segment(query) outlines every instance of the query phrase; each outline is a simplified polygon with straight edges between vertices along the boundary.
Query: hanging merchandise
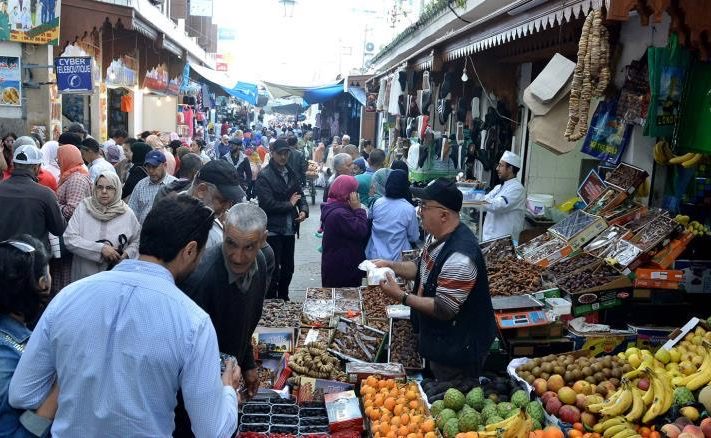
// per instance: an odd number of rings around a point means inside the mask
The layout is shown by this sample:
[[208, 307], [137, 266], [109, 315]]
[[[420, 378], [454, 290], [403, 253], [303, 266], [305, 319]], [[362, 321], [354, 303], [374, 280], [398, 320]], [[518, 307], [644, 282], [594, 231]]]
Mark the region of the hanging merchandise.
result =
[[680, 124], [676, 144], [681, 151], [691, 151], [707, 154], [711, 153], [711, 114], [709, 110], [711, 106], [711, 64], [697, 61], [692, 65], [687, 88], [681, 110]]
[[133, 112], [134, 104], [134, 100], [132, 95], [131, 94], [127, 94], [123, 96], [122, 95], [120, 104], [121, 106], [121, 111], [124, 112], [128, 113]]
[[569, 105], [569, 117], [564, 136], [570, 141], [575, 141], [584, 137], [588, 129], [586, 122], [593, 97], [602, 96], [610, 80], [611, 74], [609, 62], [609, 37], [607, 29], [602, 23], [603, 16], [601, 10], [594, 10], [589, 13], [583, 26], [578, 50], [577, 63], [575, 68]]
[[599, 102], [583, 144], [582, 152], [598, 159], [603, 162], [611, 164], [618, 164], [623, 153], [628, 144], [633, 130], [633, 126], [625, 124], [624, 118], [617, 116], [616, 108], [617, 104], [617, 100], [608, 100]]
[[649, 107], [649, 96], [650, 92], [647, 56], [643, 56], [642, 59], [632, 61], [626, 69], [625, 80], [618, 103], [617, 110], [618, 115], [624, 118], [627, 123], [631, 123], [643, 125], [648, 113]]
[[672, 32], [666, 47], [660, 48], [650, 47], [647, 52], [648, 56], [649, 78], [651, 97], [650, 106], [645, 127], [644, 134], [653, 137], [671, 137], [678, 122], [681, 108], [681, 102], [686, 78], [688, 73], [691, 57], [689, 51], [679, 45], [678, 36]]

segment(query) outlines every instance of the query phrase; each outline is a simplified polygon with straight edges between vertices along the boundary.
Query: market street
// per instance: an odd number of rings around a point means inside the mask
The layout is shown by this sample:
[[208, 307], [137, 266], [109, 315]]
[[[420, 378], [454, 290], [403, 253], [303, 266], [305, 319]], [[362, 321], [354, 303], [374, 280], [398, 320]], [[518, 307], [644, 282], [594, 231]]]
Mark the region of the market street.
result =
[[315, 232], [319, 229], [320, 225], [322, 189], [318, 189], [316, 197], [316, 205], [311, 205], [309, 200], [309, 206], [310, 216], [302, 225], [300, 231], [300, 237], [296, 240], [295, 251], [295, 266], [294, 275], [289, 290], [290, 299], [296, 301], [304, 301], [306, 288], [311, 287], [320, 287], [321, 283], [321, 253], [317, 250], [321, 245], [322, 239], [315, 236]]

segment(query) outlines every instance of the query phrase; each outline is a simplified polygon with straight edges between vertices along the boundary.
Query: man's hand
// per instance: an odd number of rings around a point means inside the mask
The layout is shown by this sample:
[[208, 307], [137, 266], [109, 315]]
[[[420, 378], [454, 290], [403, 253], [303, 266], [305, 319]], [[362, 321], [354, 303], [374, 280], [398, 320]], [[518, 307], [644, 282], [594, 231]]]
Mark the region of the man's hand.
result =
[[296, 219], [297, 222], [303, 222], [306, 218], [306, 213], [302, 211], [301, 211]]
[[107, 244], [104, 244], [101, 251], [102, 257], [108, 262], [114, 262], [118, 261], [121, 257], [121, 255], [111, 246]]
[[247, 370], [244, 374], [244, 379], [247, 389], [247, 395], [249, 399], [253, 398], [257, 394], [259, 387], [259, 380], [258, 375], [257, 368]]
[[239, 366], [235, 360], [227, 360], [225, 364], [225, 370], [222, 375], [222, 381], [225, 386], [232, 386], [236, 390], [240, 389], [239, 388], [241, 377], [241, 370]]
[[386, 295], [399, 301], [402, 299], [404, 292], [400, 288], [392, 274], [388, 272], [385, 280], [381, 280], [380, 285], [381, 288]]
[[376, 267], [381, 268], [391, 268], [391, 270], [393, 266], [393, 262], [389, 260], [377, 259], [372, 259], [374, 260], [370, 260]]
[[290, 198], [290, 203], [294, 206], [300, 201], [301, 197], [301, 196], [298, 192], [293, 194], [292, 194]]
[[52, 420], [54, 419], [58, 406], [58, 394], [59, 388], [56, 380], [53, 385], [50, 393], [48, 396], [35, 412], [39, 416]]

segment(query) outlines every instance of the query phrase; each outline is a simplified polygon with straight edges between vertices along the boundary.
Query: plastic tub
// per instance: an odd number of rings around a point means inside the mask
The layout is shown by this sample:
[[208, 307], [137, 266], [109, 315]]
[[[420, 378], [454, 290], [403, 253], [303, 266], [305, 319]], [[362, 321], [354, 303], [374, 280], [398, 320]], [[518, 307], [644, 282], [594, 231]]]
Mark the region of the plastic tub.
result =
[[529, 194], [527, 197], [527, 209], [535, 216], [545, 216], [546, 210], [551, 208], [554, 204], [554, 196], [547, 194]]
[[545, 300], [546, 306], [550, 307], [552, 311], [559, 316], [569, 315], [571, 313], [571, 309], [572, 305], [570, 301], [562, 298], [546, 298]]

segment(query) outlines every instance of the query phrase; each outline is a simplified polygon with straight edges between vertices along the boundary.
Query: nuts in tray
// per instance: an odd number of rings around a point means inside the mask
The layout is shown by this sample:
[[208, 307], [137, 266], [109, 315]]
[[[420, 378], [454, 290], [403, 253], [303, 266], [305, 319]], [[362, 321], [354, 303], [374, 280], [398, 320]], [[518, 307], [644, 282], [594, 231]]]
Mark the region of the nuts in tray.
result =
[[634, 167], [624, 163], [620, 163], [615, 169], [606, 176], [606, 183], [621, 188], [622, 190], [629, 191], [637, 187], [644, 181], [648, 174], [645, 170]]
[[330, 350], [338, 353], [344, 356], [367, 362], [374, 362], [376, 358], [378, 351], [384, 339], [384, 333], [378, 332], [377, 330], [342, 319], [340, 319], [334, 332], [332, 340], [329, 346]]
[[309, 343], [314, 342], [321, 342], [327, 344], [331, 336], [332, 331], [328, 329], [314, 328], [303, 328], [299, 330], [296, 347], [302, 347], [306, 344], [307, 340]]
[[333, 299], [333, 289], [329, 288], [307, 288], [306, 293], [306, 300], [329, 300]]
[[302, 307], [300, 303], [286, 302], [276, 299], [264, 300], [264, 305], [261, 318], [258, 325], [264, 327], [284, 328], [297, 327], [301, 325], [300, 319], [301, 317]]
[[559, 239], [555, 238], [531, 248], [530, 247], [527, 253], [523, 256], [526, 261], [535, 264], [558, 252], [567, 246], [567, 243]]
[[665, 216], [658, 216], [657, 218], [648, 224], [633, 236], [629, 241], [632, 243], [643, 251], [648, 251], [661, 241], [670, 235], [678, 224], [672, 219]]
[[604, 285], [621, 276], [614, 268], [601, 261], [596, 264], [589, 265], [585, 268], [567, 276], [558, 283], [561, 288], [569, 293], [573, 293]]
[[381, 288], [378, 286], [369, 286], [361, 289], [361, 292], [363, 300], [363, 307], [365, 312], [366, 318], [371, 319], [375, 318], [378, 319], [387, 319], [386, 307], [389, 305], [399, 304], [396, 299], [391, 298], [385, 295]]
[[542, 276], [548, 281], [554, 282], [556, 283], [573, 272], [588, 265], [599, 262], [599, 259], [591, 255], [583, 253], [576, 256], [561, 260], [544, 270]]
[[358, 288], [336, 288], [334, 291], [334, 297], [336, 301], [343, 300], [351, 300], [360, 301], [360, 293]]
[[487, 263], [487, 272], [489, 284], [490, 296], [512, 296], [525, 294], [535, 292], [541, 290], [542, 285], [540, 274], [542, 269], [523, 260], [520, 260], [513, 257], [509, 257], [498, 261], [494, 263]]
[[337, 313], [350, 313], [348, 312], [361, 313], [360, 304], [360, 300], [354, 300], [342, 299], [335, 301], [334, 307], [334, 312]]
[[598, 219], [596, 216], [586, 213], [581, 210], [576, 210], [567, 217], [551, 227], [550, 229], [564, 239], [569, 240], [589, 226]]
[[505, 237], [493, 240], [482, 242], [480, 245], [481, 250], [487, 264], [494, 263], [498, 261], [516, 255], [511, 236], [505, 236]]
[[307, 326], [318, 327], [328, 327], [333, 316], [334, 310], [333, 300], [307, 300], [303, 303], [302, 319], [302, 323]]
[[402, 364], [405, 368], [416, 369], [421, 369], [423, 366], [421, 357], [417, 349], [417, 341], [412, 324], [409, 320], [399, 319], [392, 319], [392, 332], [390, 338], [390, 353], [389, 362], [394, 362]]
[[307, 345], [297, 350], [289, 359], [289, 367], [296, 375], [333, 380], [345, 381], [346, 377], [341, 365], [340, 360], [328, 352], [326, 343], [316, 342]]
[[372, 319], [368, 319], [366, 325], [369, 325], [368, 326], [384, 332], [387, 333], [390, 329], [389, 324], [389, 320], [388, 319], [384, 319], [370, 318]]

